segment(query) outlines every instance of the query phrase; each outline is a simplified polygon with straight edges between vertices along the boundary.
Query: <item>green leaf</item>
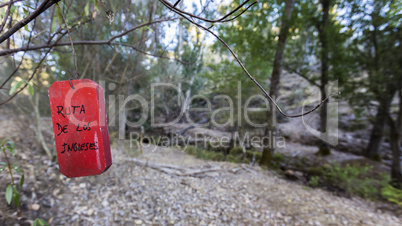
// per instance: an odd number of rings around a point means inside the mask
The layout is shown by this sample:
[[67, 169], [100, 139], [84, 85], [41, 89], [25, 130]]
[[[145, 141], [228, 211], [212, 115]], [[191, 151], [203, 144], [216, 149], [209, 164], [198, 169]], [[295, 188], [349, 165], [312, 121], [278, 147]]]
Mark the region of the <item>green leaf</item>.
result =
[[36, 9], [32, 7], [28, 4], [27, 4], [24, 6], [30, 9], [34, 10]]
[[8, 204], [9, 206], [11, 203], [11, 202], [13, 195], [13, 189], [11, 184], [9, 184], [6, 189], [5, 197]]
[[22, 187], [24, 183], [25, 178], [24, 175], [23, 173], [20, 179], [20, 187]]
[[29, 92], [32, 97], [34, 94], [34, 89], [32, 85], [30, 84], [28, 84]]
[[10, 9], [11, 14], [13, 14], [17, 8], [15, 5], [12, 5]]
[[13, 197], [15, 205], [18, 207], [20, 203], [20, 195], [15, 185], [13, 188]]
[[28, 9], [24, 8], [23, 7], [24, 17], [26, 17], [30, 14], [29, 13]]
[[85, 5], [84, 9], [85, 15], [89, 15], [89, 2]]
[[14, 162], [12, 165], [12, 168], [18, 173], [23, 173], [23, 170], [21, 169], [16, 165], [15, 164]]
[[8, 136], [10, 137], [6, 137], [3, 141], [2, 139], [1, 146], [5, 146], [3, 145], [5, 144], [7, 140], [8, 140], [13, 136]]
[[[5, 145], [7, 145], [8, 147], [11, 147], [12, 149], [15, 149], [15, 146], [12, 141], [7, 141], [5, 142]], [[8, 145], [7, 144], [8, 144]]]
[[154, 31], [154, 30], [147, 26], [146, 27], [149, 31], [153, 33]]
[[4, 165], [4, 166], [8, 164], [5, 162], [0, 162], [0, 165]]
[[9, 95], [13, 95], [15, 92], [21, 85], [24, 81], [21, 81], [12, 86], [10, 90]]
[[1, 166], [0, 169], [0, 174], [5, 168], [5, 166]]
[[58, 20], [59, 26], [60, 24], [60, 27], [63, 22], [62, 12], [61, 11], [59, 7], [57, 7], [56, 10], [56, 15]]
[[36, 221], [33, 222], [33, 226], [48, 226], [49, 224], [45, 221], [41, 219], [38, 218], [34, 220]]
[[14, 144], [10, 141], [8, 141], [5, 143], [10, 145], [5, 145], [5, 148], [10, 152], [12, 156], [15, 156], [15, 148]]

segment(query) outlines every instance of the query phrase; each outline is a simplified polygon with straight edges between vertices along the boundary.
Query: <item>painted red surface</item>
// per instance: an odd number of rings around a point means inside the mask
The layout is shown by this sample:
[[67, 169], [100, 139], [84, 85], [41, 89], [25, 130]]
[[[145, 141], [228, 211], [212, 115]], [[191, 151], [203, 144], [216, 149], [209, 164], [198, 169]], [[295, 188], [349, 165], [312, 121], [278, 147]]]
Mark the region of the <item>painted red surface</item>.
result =
[[103, 173], [112, 165], [112, 161], [106, 115], [105, 101], [103, 88], [93, 81], [86, 79], [80, 80], [71, 80], [72, 87], [68, 81], [58, 81], [53, 83], [49, 90], [49, 95], [51, 112], [60, 172], [68, 178], [96, 175]]

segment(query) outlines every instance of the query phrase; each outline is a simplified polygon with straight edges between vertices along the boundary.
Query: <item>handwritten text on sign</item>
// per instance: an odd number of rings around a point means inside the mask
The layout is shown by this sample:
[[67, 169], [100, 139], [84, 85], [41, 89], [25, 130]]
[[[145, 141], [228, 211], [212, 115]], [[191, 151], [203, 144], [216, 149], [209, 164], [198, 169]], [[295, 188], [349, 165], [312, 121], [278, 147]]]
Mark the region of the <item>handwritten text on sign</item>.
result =
[[59, 163], [60, 172], [68, 177], [76, 177], [94, 175], [100, 174], [108, 169], [112, 163], [105, 108], [104, 96], [102, 87], [90, 80], [72, 80], [71, 84], [67, 81], [56, 82], [49, 88], [49, 95], [56, 146]]

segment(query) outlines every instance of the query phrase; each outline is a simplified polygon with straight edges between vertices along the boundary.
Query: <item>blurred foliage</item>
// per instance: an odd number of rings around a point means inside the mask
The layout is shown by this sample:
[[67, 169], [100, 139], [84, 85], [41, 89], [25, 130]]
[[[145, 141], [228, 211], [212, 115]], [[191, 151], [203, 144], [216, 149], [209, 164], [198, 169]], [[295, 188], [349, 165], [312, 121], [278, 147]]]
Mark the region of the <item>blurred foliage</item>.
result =
[[338, 188], [349, 194], [355, 194], [365, 198], [376, 200], [383, 198], [391, 202], [397, 203], [401, 201], [401, 190], [388, 185], [391, 180], [390, 176], [386, 174], [382, 174], [378, 176], [374, 176], [373, 167], [369, 165], [360, 165], [358, 164], [342, 166], [336, 163], [331, 165], [327, 164], [322, 167], [314, 167], [310, 168], [309, 173], [311, 176], [308, 182], [309, 185], [313, 187], [326, 186]]
[[[25, 175], [23, 170], [15, 163], [11, 162], [7, 152], [13, 157], [15, 156], [15, 146], [13, 142], [9, 140], [11, 138], [9, 137], [1, 141], [0, 146], [0, 151], [5, 155], [6, 162], [0, 162], [0, 173], [7, 168], [11, 181], [7, 186], [5, 192], [5, 196], [7, 204], [9, 205], [13, 202], [15, 206], [18, 210], [18, 215], [21, 216], [21, 207], [20, 192], [25, 181]], [[14, 173], [22, 175], [17, 183]]]
[[390, 185], [386, 185], [386, 186], [382, 188], [381, 193], [383, 197], [389, 201], [398, 205], [398, 206], [402, 206], [402, 190], [400, 189], [395, 188]]

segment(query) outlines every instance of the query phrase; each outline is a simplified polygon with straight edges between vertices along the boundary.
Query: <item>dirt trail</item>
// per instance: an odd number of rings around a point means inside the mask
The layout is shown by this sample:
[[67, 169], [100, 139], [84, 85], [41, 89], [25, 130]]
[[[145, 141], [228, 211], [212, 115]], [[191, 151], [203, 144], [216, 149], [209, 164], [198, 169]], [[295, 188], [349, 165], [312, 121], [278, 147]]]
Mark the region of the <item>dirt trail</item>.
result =
[[282, 179], [268, 171], [264, 171], [257, 167], [221, 162], [203, 161], [188, 155], [184, 152], [173, 148], [151, 147], [144, 149], [144, 154], [138, 159], [159, 164], [170, 164], [178, 167], [199, 169], [220, 168], [216, 171], [203, 174], [203, 177], [186, 177], [171, 175], [143, 166], [138, 166], [125, 154], [118, 150], [113, 150], [114, 165], [105, 174], [94, 177], [61, 180], [65, 187], [54, 204], [59, 209], [51, 221], [56, 224], [62, 223], [77, 225], [111, 225], [120, 224], [124, 225], [141, 224], [177, 224], [181, 225], [198, 224], [230, 224], [272, 225], [276, 224], [311, 225], [402, 225], [402, 219], [390, 214], [374, 210], [371, 204], [356, 198], [350, 199], [336, 196], [324, 190], [307, 188], [299, 184]]
[[[380, 210], [375, 210], [376, 205], [357, 198], [350, 199], [336, 196], [325, 190], [308, 188], [300, 184], [282, 179], [272, 172], [264, 170], [257, 166], [252, 166], [200, 160], [188, 155], [184, 152], [175, 148], [164, 148], [152, 146], [144, 149], [144, 153], [138, 159], [144, 162], [173, 165], [177, 168], [184, 168], [196, 170], [220, 168], [218, 170], [194, 176], [177, 176], [136, 164], [130, 156], [130, 152], [113, 148], [113, 166], [105, 173], [99, 176], [69, 179], [60, 174], [56, 164], [52, 163], [41, 153], [24, 151], [33, 148], [28, 143], [23, 145], [20, 140], [17, 147], [20, 163], [25, 171], [24, 195], [22, 196], [24, 221], [27, 225], [37, 217], [48, 220], [52, 225], [127, 225], [140, 224], [219, 225], [223, 224], [244, 225], [332, 225], [402, 225], [402, 218]], [[0, 225], [15, 225], [15, 208], [5, 207], [4, 188], [9, 179], [7, 174], [0, 174]], [[1, 128], [8, 128], [0, 131], [0, 136], [18, 135], [17, 131], [10, 130], [10, 121], [0, 120]], [[295, 147], [291, 148], [303, 151], [303, 147]]]

